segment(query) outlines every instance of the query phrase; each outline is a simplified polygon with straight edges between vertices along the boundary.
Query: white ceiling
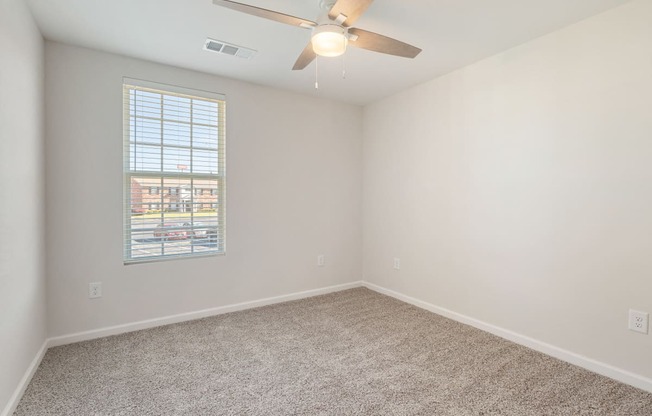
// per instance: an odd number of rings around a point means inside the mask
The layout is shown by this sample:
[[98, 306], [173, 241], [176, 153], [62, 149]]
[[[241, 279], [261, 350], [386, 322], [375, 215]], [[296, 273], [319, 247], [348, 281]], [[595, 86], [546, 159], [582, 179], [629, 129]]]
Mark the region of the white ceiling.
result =
[[[315, 62], [302, 71], [291, 71], [294, 62], [309, 40], [311, 31], [240, 13], [213, 5], [211, 0], [27, 0], [43, 35], [47, 39], [130, 56], [312, 95], [316, 95], [356, 104], [367, 104], [411, 86], [428, 80], [629, 1], [619, 0], [376, 0], [354, 26], [395, 38], [422, 48], [423, 52], [414, 60], [386, 55], [350, 47], [343, 58], [319, 58], [319, 90], [314, 90]], [[245, 3], [313, 20], [320, 14], [319, 0], [237, 0]], [[257, 50], [257, 55], [249, 60], [204, 51], [202, 47], [207, 36]], [[346, 68], [346, 79], [341, 78], [343, 63]]]

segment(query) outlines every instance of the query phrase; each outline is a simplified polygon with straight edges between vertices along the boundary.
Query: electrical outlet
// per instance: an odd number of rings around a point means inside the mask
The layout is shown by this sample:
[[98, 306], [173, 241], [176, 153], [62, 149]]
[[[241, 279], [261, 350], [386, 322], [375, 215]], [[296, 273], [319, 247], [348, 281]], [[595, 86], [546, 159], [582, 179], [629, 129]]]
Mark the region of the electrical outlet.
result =
[[648, 319], [649, 315], [647, 312], [643, 312], [630, 309], [629, 312], [629, 323], [628, 327], [630, 330], [646, 334], [648, 333]]
[[400, 259], [398, 258], [394, 258], [393, 264], [393, 268], [396, 270], [400, 270]]
[[102, 297], [102, 283], [100, 282], [92, 282], [94, 283], [89, 283], [89, 298], [98, 298]]
[[325, 256], [322, 254], [321, 254], [317, 256], [317, 266], [322, 267], [325, 265]]

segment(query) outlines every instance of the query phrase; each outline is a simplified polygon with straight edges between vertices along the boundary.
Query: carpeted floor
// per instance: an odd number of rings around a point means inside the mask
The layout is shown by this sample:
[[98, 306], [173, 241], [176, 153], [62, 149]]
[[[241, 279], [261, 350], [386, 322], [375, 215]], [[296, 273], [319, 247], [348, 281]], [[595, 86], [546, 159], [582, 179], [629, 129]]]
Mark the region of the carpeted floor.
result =
[[616, 382], [488, 334], [363, 288], [322, 296], [54, 348], [48, 351], [17, 409], [16, 415], [453, 415], [600, 415], [652, 416], [652, 394]]

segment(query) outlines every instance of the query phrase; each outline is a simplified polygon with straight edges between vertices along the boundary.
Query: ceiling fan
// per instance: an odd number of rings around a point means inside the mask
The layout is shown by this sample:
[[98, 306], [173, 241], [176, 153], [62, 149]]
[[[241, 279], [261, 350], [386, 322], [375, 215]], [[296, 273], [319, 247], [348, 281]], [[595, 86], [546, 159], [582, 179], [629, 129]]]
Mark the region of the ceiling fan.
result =
[[303, 69], [315, 59], [317, 55], [331, 57], [342, 55], [349, 45], [377, 52], [408, 58], [414, 58], [420, 53], [421, 49], [400, 41], [382, 35], [357, 28], [351, 27], [374, 0], [320, 0], [320, 6], [324, 11], [317, 22], [229, 0], [213, 0], [213, 4], [252, 15], [303, 28], [312, 30], [311, 41], [299, 56], [292, 69], [297, 70]]

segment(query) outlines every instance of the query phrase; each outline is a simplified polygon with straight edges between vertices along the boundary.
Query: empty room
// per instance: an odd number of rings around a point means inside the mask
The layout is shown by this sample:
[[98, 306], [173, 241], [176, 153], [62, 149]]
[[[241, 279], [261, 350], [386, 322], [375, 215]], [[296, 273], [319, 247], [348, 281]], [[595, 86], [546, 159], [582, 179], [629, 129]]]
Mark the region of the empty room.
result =
[[69, 415], [558, 415], [652, 416], [652, 159], [652, 0], [111, 0], [0, 0], [0, 416]]

